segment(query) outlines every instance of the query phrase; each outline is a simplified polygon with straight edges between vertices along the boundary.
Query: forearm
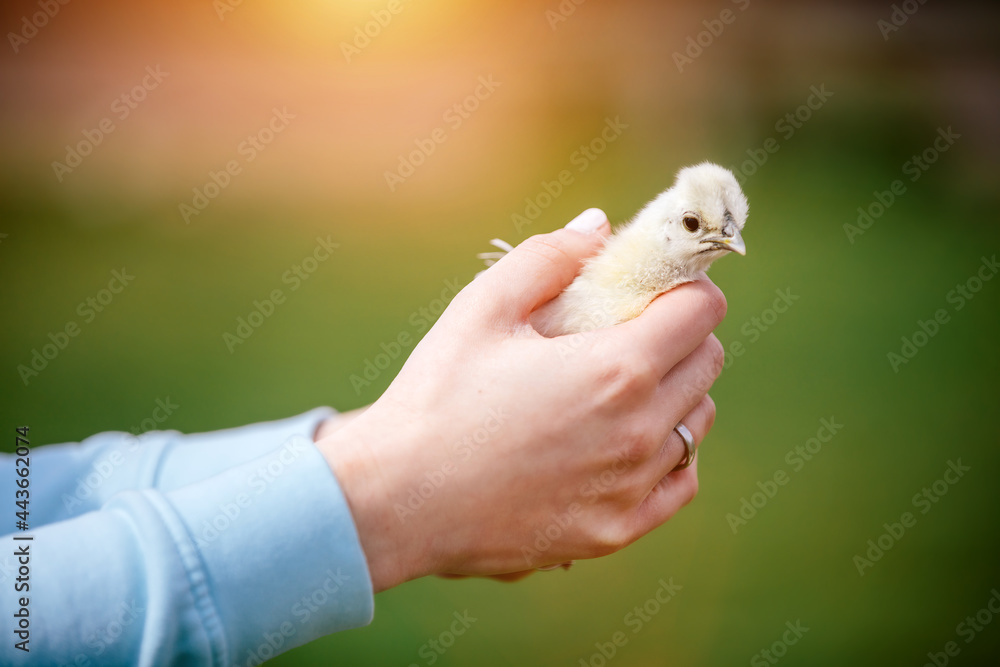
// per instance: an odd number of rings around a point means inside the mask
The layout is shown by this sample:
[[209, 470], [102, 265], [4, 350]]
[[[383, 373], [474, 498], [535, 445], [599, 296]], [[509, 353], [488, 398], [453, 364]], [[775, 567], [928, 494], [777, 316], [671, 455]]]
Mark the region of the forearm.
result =
[[[172, 431], [149, 432], [138, 437], [129, 433], [111, 432], [97, 434], [81, 442], [38, 447], [32, 451], [32, 527], [79, 516], [98, 509], [116, 494], [126, 490], [143, 489], [173, 490], [206, 479], [272, 451], [291, 436], [300, 435], [311, 440], [321, 424], [336, 423], [335, 412], [328, 408], [318, 408], [296, 417], [217, 431], [187, 435]], [[0, 495], [14, 497], [14, 456], [0, 454]]]
[[[32, 631], [29, 654], [16, 649], [9, 641], [0, 646], [0, 664], [75, 664], [85, 658], [101, 663], [134, 664], [243, 664], [252, 655], [262, 659], [336, 631], [366, 624], [371, 619], [373, 604], [369, 577], [350, 513], [335, 478], [310, 440], [295, 437], [273, 452], [201, 482], [165, 493], [155, 490], [124, 492], [98, 511], [34, 531], [32, 542], [14, 542], [10, 536], [3, 539], [7, 546], [28, 544], [30, 551], [30, 588], [15, 595], [28, 597]], [[13, 586], [2, 586], [0, 597], [4, 609], [18, 609]]]

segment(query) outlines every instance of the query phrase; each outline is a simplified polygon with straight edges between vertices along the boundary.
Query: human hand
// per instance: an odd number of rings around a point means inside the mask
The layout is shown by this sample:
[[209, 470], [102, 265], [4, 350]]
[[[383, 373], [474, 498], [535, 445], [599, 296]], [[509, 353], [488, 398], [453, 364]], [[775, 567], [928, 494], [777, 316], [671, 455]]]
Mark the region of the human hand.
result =
[[536, 333], [527, 319], [532, 311], [560, 293], [574, 279], [584, 259], [598, 250], [609, 229], [606, 220], [590, 234], [565, 229], [530, 238], [460, 292], [416, 348], [386, 392], [368, 410], [317, 444], [338, 478], [351, 507], [376, 591], [428, 574], [502, 575], [575, 559], [598, 557], [618, 550], [660, 525], [696, 495], [697, 465], [674, 471], [686, 450], [674, 428], [681, 420], [700, 442], [714, 421], [715, 407], [706, 393], [722, 368], [723, 350], [711, 332], [725, 314], [725, 298], [706, 277], [659, 296], [638, 318], [611, 328], [550, 339]]

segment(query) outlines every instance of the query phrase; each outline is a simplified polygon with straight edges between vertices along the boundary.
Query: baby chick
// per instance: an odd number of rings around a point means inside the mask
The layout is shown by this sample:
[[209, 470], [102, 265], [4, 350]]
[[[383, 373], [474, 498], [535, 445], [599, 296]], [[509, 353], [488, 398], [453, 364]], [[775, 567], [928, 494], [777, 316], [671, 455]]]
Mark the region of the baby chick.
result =
[[748, 203], [736, 179], [728, 169], [706, 162], [680, 170], [673, 185], [645, 206], [634, 219], [613, 234], [599, 253], [588, 260], [578, 277], [559, 296], [532, 313], [532, 325], [542, 334], [550, 337], [607, 327], [635, 318], [659, 295], [679, 285], [693, 280], [721, 256], [733, 252], [745, 255], [746, 249], [741, 233], [747, 219]]
[[[746, 249], [741, 233], [747, 219], [748, 203], [736, 179], [730, 171], [713, 163], [706, 162], [680, 170], [673, 185], [645, 206], [632, 221], [621, 227], [607, 240], [603, 249], [587, 261], [581, 273], [559, 296], [532, 313], [531, 322], [540, 333], [550, 337], [607, 327], [635, 318], [659, 295], [683, 283], [692, 281], [718, 258], [730, 252], [745, 255]], [[506, 243], [495, 238], [492, 243], [503, 251], [479, 254], [489, 266], [513, 248]]]

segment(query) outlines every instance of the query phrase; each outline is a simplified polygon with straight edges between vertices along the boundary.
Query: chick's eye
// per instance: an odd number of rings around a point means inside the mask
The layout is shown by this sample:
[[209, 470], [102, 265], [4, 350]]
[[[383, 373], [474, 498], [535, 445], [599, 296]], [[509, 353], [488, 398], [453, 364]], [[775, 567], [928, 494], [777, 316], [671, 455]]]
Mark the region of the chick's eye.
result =
[[685, 228], [690, 232], [694, 232], [698, 230], [700, 225], [699, 219], [693, 216], [685, 216], [682, 221]]

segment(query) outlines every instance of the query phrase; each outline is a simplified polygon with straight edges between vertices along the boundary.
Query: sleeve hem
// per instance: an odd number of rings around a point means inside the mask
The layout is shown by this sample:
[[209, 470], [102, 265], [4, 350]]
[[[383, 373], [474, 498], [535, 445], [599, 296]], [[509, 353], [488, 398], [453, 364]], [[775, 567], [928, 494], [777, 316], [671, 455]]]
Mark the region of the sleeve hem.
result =
[[[242, 663], [245, 656], [266, 661], [269, 651], [281, 652], [334, 632], [370, 624], [374, 609], [372, 584], [353, 518], [336, 478], [311, 439], [296, 435], [268, 454], [211, 479], [166, 494], [165, 499], [183, 523], [188, 536], [207, 575], [207, 585], [217, 605], [231, 657]], [[284, 647], [276, 650], [276, 637]]]
[[211, 664], [221, 667], [229, 663], [224, 626], [219, 613], [214, 604], [205, 565], [200, 556], [196, 546], [181, 520], [159, 492], [143, 491], [143, 495], [160, 516], [175, 545], [180, 562], [187, 577], [189, 591], [193, 599], [193, 606], [201, 621], [201, 625], [208, 639], [211, 652]]

